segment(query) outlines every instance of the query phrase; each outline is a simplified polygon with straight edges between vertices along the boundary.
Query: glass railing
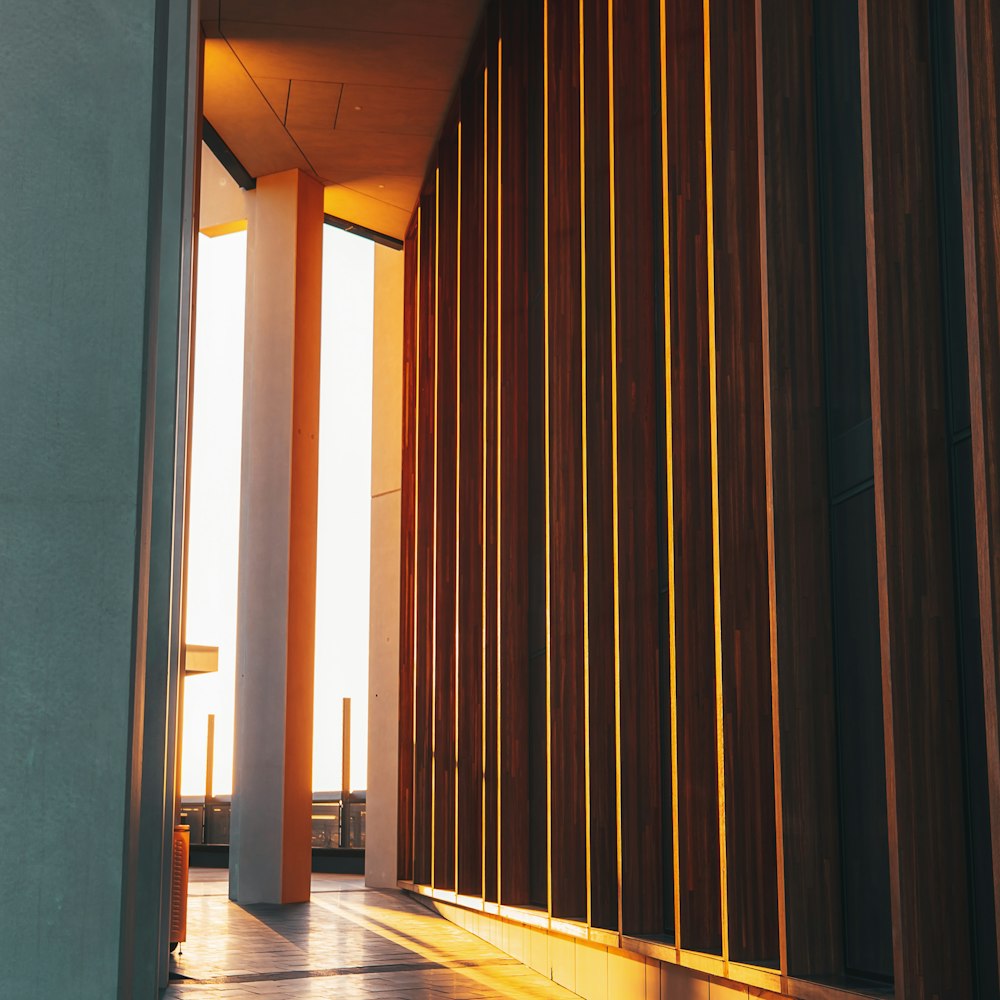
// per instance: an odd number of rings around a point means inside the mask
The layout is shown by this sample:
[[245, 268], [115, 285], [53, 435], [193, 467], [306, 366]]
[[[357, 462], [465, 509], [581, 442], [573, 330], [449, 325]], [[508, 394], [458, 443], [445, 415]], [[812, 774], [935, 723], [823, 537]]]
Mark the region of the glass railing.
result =
[[[365, 849], [366, 791], [350, 792], [346, 813], [341, 792], [315, 793], [312, 809], [312, 846], [316, 849], [342, 848]], [[221, 796], [208, 800], [202, 798], [182, 797], [178, 822], [190, 827], [191, 845], [196, 846], [203, 845], [224, 846], [229, 845], [231, 800], [230, 796]]]

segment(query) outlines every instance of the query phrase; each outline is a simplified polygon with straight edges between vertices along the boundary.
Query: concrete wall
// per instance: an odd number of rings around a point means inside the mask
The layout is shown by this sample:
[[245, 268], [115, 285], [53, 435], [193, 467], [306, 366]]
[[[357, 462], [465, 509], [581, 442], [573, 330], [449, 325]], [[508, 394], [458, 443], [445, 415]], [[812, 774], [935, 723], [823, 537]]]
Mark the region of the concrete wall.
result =
[[400, 535], [402, 344], [403, 318], [403, 253], [377, 244], [375, 251], [371, 540], [368, 775], [366, 831], [366, 883], [371, 886], [396, 887], [398, 740], [398, 660]]
[[133, 953], [139, 876], [139, 786], [142, 769], [142, 715], [152, 494], [156, 336], [177, 338], [176, 280], [160, 280], [181, 267], [176, 243], [182, 217], [182, 191], [168, 185], [178, 147], [164, 149], [169, 111], [186, 102], [186, 87], [168, 87], [167, 27], [176, 12], [186, 19], [187, 5], [161, 0], [54, 1], [43, 5], [10, 5], [4, 9], [0, 61], [5, 143], [0, 143], [0, 619], [0, 938], [1, 994], [26, 999], [64, 997], [99, 1000], [132, 995], [133, 961], [155, 970], [155, 955]]

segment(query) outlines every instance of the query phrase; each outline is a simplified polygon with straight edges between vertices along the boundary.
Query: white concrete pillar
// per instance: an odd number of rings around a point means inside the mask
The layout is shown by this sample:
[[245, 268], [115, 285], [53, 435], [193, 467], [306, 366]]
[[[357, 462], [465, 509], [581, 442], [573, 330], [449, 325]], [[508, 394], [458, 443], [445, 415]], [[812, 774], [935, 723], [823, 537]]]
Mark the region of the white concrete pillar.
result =
[[323, 202], [323, 186], [296, 169], [258, 179], [248, 229], [247, 288], [238, 606], [234, 776], [230, 855], [230, 895], [235, 901], [285, 903], [308, 900], [310, 888], [313, 702]]
[[371, 538], [368, 781], [366, 812], [366, 885], [395, 888], [397, 879], [398, 722], [401, 473], [403, 296], [403, 253], [380, 245], [375, 247], [374, 302]]

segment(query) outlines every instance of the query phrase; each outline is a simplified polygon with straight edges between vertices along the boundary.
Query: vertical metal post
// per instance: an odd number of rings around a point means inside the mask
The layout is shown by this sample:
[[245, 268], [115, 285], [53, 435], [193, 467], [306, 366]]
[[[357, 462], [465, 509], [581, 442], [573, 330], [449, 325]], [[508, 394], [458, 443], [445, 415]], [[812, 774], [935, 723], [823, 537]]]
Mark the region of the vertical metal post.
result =
[[343, 698], [342, 754], [342, 786], [340, 828], [340, 847], [352, 847], [350, 841], [350, 790], [351, 786], [350, 771], [351, 717], [351, 698]]
[[214, 798], [213, 789], [214, 755], [215, 714], [209, 714], [207, 718], [207, 740], [206, 763], [205, 799], [206, 813], [209, 804]]

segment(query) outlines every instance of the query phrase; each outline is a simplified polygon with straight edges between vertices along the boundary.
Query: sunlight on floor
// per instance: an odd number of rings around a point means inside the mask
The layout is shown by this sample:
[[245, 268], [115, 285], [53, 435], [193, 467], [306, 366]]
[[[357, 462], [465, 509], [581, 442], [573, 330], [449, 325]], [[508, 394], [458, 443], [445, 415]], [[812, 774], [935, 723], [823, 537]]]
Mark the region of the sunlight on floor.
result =
[[221, 997], [318, 998], [363, 998], [422, 1000], [537, 997], [568, 1000], [575, 996], [480, 939], [440, 917], [401, 893], [367, 889], [359, 876], [313, 875], [311, 903], [286, 906], [266, 905], [238, 906], [227, 899], [227, 871], [194, 869], [191, 874], [187, 941], [173, 962], [169, 1000], [202, 1000]]

